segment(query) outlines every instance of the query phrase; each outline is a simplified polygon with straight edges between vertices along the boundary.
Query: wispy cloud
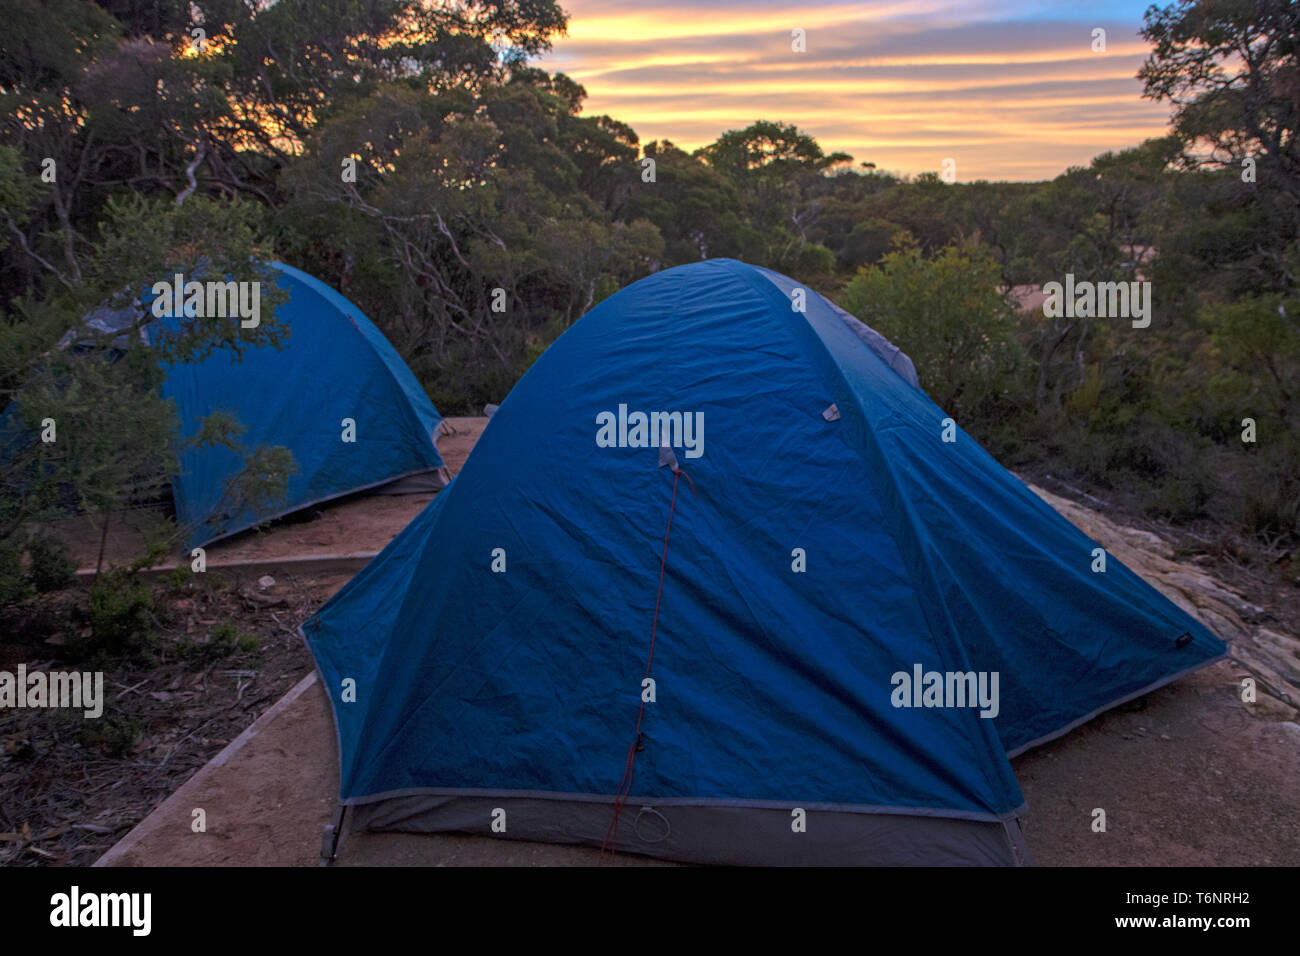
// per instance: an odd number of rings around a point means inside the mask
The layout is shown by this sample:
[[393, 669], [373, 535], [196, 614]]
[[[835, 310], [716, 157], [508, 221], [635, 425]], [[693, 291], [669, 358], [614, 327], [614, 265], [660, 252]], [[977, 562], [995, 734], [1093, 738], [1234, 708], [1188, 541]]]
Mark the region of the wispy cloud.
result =
[[[946, 157], [955, 160], [959, 180], [1049, 178], [1104, 151], [1128, 147], [1166, 131], [1167, 107], [1141, 99], [1136, 73], [1149, 50], [1138, 34], [1144, 2], [1101, 0], [1087, 5], [1029, 0], [906, 0], [796, 3], [756, 0], [654, 0], [631, 7], [608, 0], [566, 0], [571, 29], [544, 62], [549, 69], [565, 71], [587, 87], [589, 113], [607, 113], [631, 124], [645, 140], [668, 138], [687, 149], [706, 144], [725, 131], [763, 118], [797, 124], [829, 150], [842, 150], [885, 169], [908, 173], [939, 169]], [[806, 31], [806, 53], [791, 50], [791, 30]], [[1106, 53], [1092, 51], [1094, 28], [1106, 29]]]

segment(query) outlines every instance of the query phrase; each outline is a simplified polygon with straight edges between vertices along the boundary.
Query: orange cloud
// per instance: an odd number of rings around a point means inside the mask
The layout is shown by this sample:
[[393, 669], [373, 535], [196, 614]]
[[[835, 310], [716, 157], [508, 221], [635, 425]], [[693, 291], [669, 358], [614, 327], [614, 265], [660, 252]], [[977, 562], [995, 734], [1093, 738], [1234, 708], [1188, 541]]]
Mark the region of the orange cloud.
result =
[[[567, 0], [571, 28], [541, 65], [570, 74], [588, 89], [587, 113], [607, 113], [634, 126], [643, 140], [669, 138], [685, 149], [705, 145], [724, 131], [764, 119], [795, 123], [829, 150], [841, 150], [886, 169], [912, 174], [938, 168], [946, 157], [956, 160], [959, 179], [1047, 179], [1102, 152], [1130, 147], [1167, 131], [1167, 107], [1144, 100], [1135, 74], [1149, 50], [1138, 34], [1139, 16], [1093, 24], [1086, 20], [1001, 19], [1008, 10], [980, 2], [824, 3], [813, 5], [745, 0], [707, 4], [662, 0], [634, 11], [593, 0]], [[1092, 51], [1095, 25], [1107, 30], [1106, 52]], [[790, 47], [792, 29], [804, 30], [807, 51], [797, 52]]]

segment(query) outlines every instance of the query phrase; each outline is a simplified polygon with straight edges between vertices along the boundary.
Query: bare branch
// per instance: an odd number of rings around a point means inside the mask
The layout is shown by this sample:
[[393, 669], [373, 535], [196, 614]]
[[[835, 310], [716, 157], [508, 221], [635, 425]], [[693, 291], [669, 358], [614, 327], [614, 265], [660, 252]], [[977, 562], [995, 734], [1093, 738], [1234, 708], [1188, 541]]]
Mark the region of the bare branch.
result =
[[197, 190], [197, 183], [194, 173], [205, 157], [206, 153], [206, 144], [200, 141], [197, 147], [196, 154], [185, 170], [188, 186], [177, 195], [175, 204], [179, 206]]
[[30, 248], [25, 235], [17, 226], [7, 210], [0, 209], [11, 233], [17, 238], [28, 256], [54, 274], [62, 284], [70, 290], [74, 290], [76, 286], [57, 268]]

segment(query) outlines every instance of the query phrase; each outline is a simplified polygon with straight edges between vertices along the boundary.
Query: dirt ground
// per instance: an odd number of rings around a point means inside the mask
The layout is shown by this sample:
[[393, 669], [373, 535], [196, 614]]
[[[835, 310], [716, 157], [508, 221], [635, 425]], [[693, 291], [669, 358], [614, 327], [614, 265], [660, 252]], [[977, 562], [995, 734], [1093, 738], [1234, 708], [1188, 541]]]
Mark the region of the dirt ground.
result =
[[[1300, 725], [1256, 719], [1249, 715], [1236, 696], [1244, 670], [1227, 660], [1176, 681], [1139, 700], [1144, 709], [1116, 709], [1011, 762], [1030, 807], [1024, 831], [1037, 865], [1195, 866], [1298, 866], [1300, 857]], [[1093, 832], [1094, 809], [1106, 810], [1106, 832]]]
[[[1227, 660], [1160, 689], [1012, 761], [1030, 808], [1023, 828], [1038, 865], [1300, 865], [1300, 723], [1251, 715], [1237, 697], [1243, 666]], [[316, 865], [323, 829], [333, 815], [338, 782], [335, 737], [324, 694], [311, 673], [309, 657], [298, 640], [272, 685], [290, 691], [276, 703], [236, 709], [244, 734], [230, 721], [202, 731], [203, 748], [192, 738], [172, 757], [173, 771], [137, 800], [162, 802], [164, 781], [174, 793], [107, 853], [102, 865]], [[359, 498], [327, 505], [310, 521], [276, 523], [271, 530], [217, 546], [225, 554], [259, 558], [309, 551], [379, 550], [430, 498]], [[337, 865], [590, 865], [605, 862], [596, 851], [466, 836], [352, 833], [343, 843]], [[275, 587], [294, 593], [295, 619], [304, 616], [348, 580], [346, 574], [287, 576]], [[453, 471], [459, 468], [485, 420], [452, 420], [454, 445], [439, 444]], [[124, 832], [119, 824], [110, 832], [91, 833], [82, 846], [102, 849]], [[205, 810], [207, 831], [193, 832], [193, 810]], [[620, 855], [618, 865], [652, 864], [656, 861]], [[1093, 830], [1096, 809], [1106, 813], [1106, 831]], [[142, 803], [123, 819], [140, 820], [148, 808]], [[216, 757], [176, 790], [176, 785], [216, 752]], [[286, 629], [298, 621], [284, 619], [288, 607], [276, 609]], [[236, 678], [222, 699], [235, 699]], [[73, 862], [77, 857], [27, 862]], [[175, 748], [174, 736], [159, 743]], [[99, 806], [87, 798], [87, 813]]]
[[238, 577], [206, 575], [178, 595], [161, 581], [152, 582], [156, 628], [146, 644], [103, 657], [87, 657], [66, 645], [80, 628], [78, 615], [85, 602], [85, 584], [59, 594], [64, 608], [9, 619], [0, 640], [0, 669], [12, 672], [20, 662], [32, 668], [104, 673], [103, 716], [92, 721], [59, 709], [7, 709], [0, 711], [0, 865], [89, 865], [206, 763], [264, 711], [276, 703], [312, 665], [310, 655], [294, 628], [347, 578], [302, 581], [282, 575], [266, 588]]

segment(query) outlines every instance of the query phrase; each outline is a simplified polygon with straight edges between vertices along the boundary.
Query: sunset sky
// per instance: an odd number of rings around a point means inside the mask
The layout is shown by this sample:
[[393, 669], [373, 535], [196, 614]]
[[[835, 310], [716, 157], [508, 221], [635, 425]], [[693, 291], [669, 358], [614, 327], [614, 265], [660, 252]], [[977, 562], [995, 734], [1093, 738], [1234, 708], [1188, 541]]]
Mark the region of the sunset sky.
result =
[[[540, 65], [569, 74], [588, 89], [586, 115], [607, 113], [634, 126], [643, 142], [664, 137], [691, 149], [760, 118], [796, 124], [829, 151], [839, 149], [894, 173], [938, 172], [945, 157], [954, 159], [958, 181], [1048, 179], [1105, 151], [1128, 147], [1165, 132], [1168, 106], [1141, 99], [1136, 73], [1149, 49], [1138, 33], [1148, 0], [1097, 0], [1083, 4], [1041, 0], [815, 0], [800, 4], [776, 0], [560, 0], [570, 15], [569, 31]], [[1106, 53], [1092, 52], [1092, 30], [1106, 29]], [[792, 52], [792, 29], [805, 30], [807, 52]]]

